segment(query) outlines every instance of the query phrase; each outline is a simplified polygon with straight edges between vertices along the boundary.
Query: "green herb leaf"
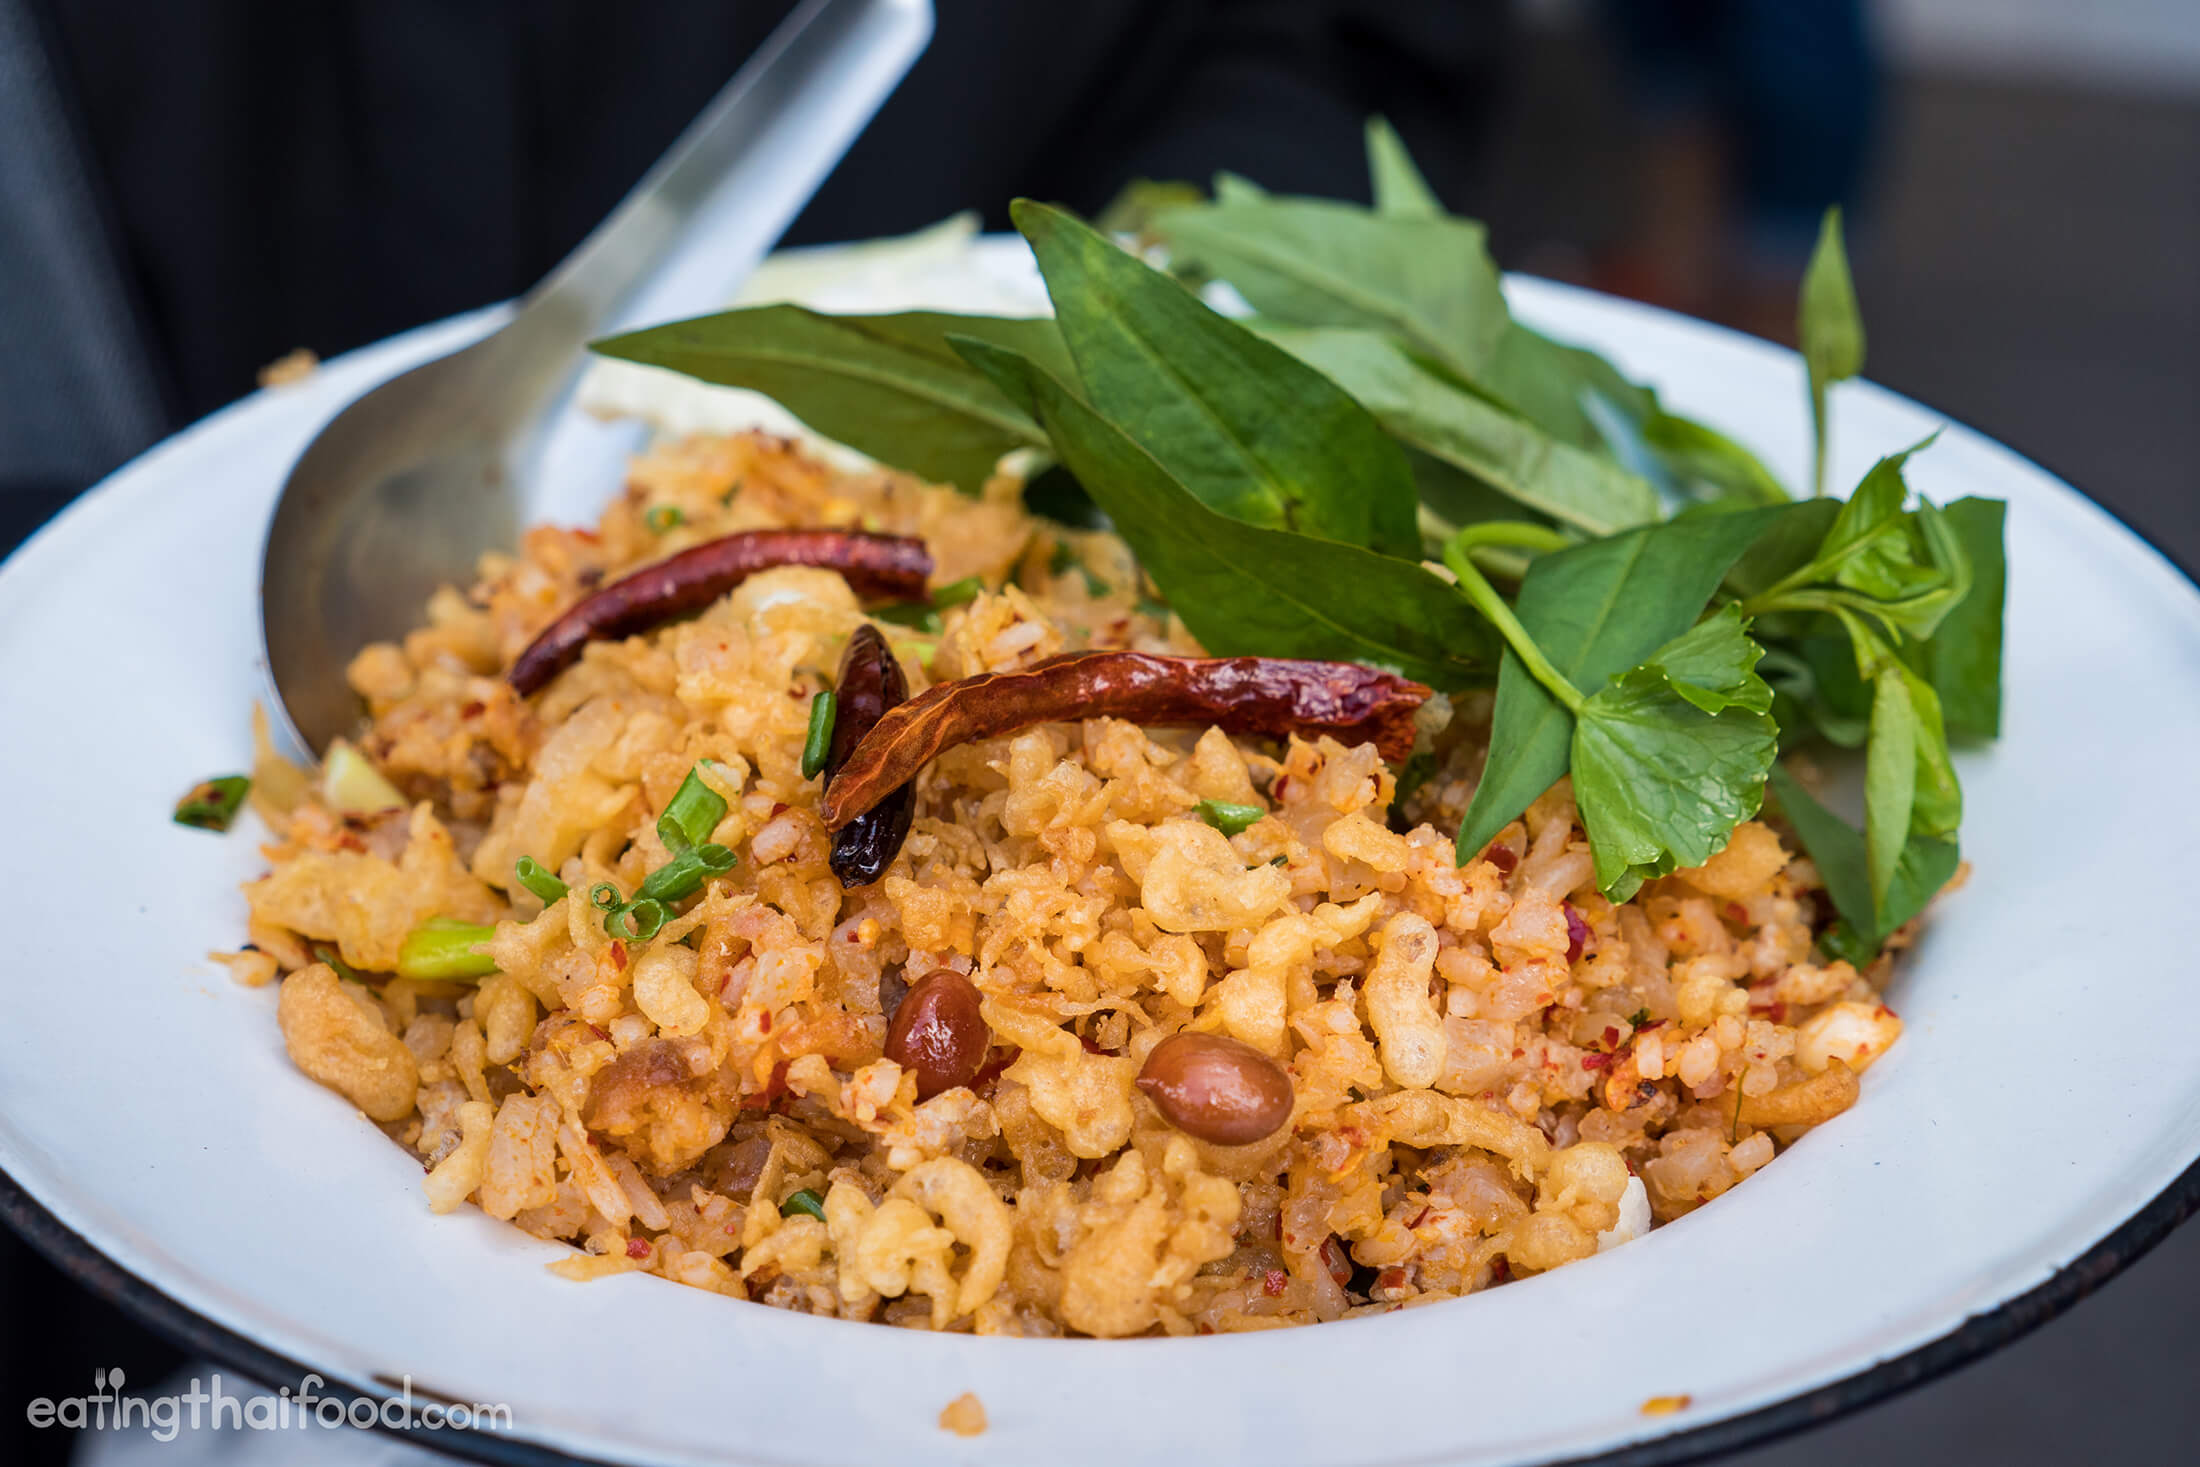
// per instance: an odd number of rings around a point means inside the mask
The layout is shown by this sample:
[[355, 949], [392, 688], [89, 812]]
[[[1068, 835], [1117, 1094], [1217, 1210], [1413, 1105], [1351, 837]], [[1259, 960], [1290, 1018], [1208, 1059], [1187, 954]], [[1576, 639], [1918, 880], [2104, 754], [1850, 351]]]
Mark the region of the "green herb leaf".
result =
[[1260, 806], [1238, 804], [1204, 798], [1195, 808], [1195, 812], [1201, 820], [1228, 836], [1236, 836], [1266, 816], [1268, 812]]
[[706, 840], [728, 811], [727, 801], [703, 780], [701, 770], [705, 761], [700, 761], [689, 770], [656, 825], [660, 840], [669, 852], [677, 853]]
[[1908, 834], [1916, 789], [1919, 722], [1906, 677], [1892, 669], [1874, 680], [1875, 692], [1867, 753], [1865, 788], [1867, 865], [1875, 910], [1885, 905]]
[[784, 1217], [791, 1217], [800, 1214], [810, 1216], [822, 1222], [827, 1220], [822, 1200], [817, 1193], [809, 1189], [802, 1189], [793, 1193], [780, 1204], [780, 1214]]
[[1943, 837], [1912, 836], [1905, 845], [1885, 902], [1873, 902], [1864, 835], [1830, 812], [1777, 764], [1769, 773], [1769, 786], [1824, 882], [1847, 931], [1827, 933], [1820, 946], [1860, 966], [1876, 955], [1888, 935], [1921, 912], [1955, 874], [1960, 858], [1956, 841]]
[[1658, 502], [1649, 484], [1608, 459], [1555, 439], [1530, 423], [1422, 369], [1390, 337], [1367, 330], [1263, 328], [1263, 334], [1322, 373], [1365, 406], [1382, 427], [1410, 447], [1467, 473], [1518, 503], [1594, 534], [1607, 534], [1657, 519]]
[[515, 878], [548, 907], [568, 895], [569, 889], [565, 883], [532, 857], [523, 855], [515, 862]]
[[175, 824], [226, 833], [246, 799], [251, 785], [251, 779], [243, 774], [208, 778], [194, 786], [175, 805], [172, 815]]
[[1646, 421], [1658, 408], [1653, 393], [1629, 380], [1600, 355], [1586, 349], [1556, 341], [1514, 321], [1501, 334], [1493, 356], [1481, 372], [1468, 374], [1463, 383], [1524, 417], [1551, 436], [1580, 449], [1602, 452], [1606, 438], [1585, 405], [1600, 398], [1633, 422]]
[[[1578, 688], [1597, 689], [1690, 628], [1730, 567], [1751, 544], [1794, 508], [1766, 508], [1726, 514], [1692, 515], [1540, 557], [1531, 564], [1515, 602], [1514, 613], [1554, 667]], [[1461, 826], [1457, 852], [1463, 865], [1567, 771], [1574, 720], [1509, 649], [1500, 672], [1489, 761]]]
[[1329, 380], [1245, 328], [1215, 313], [1176, 281], [1150, 268], [1063, 210], [1019, 199], [1011, 215], [1033, 248], [1091, 406], [1127, 429], [1177, 480], [1208, 506], [1234, 518], [1403, 555], [1416, 554], [1415, 495], [1409, 466], [1367, 411]]
[[1659, 410], [1652, 413], [1641, 429], [1645, 442], [1675, 477], [1687, 484], [1705, 486], [1712, 492], [1693, 496], [1743, 504], [1774, 505], [1789, 502], [1787, 490], [1755, 454], [1735, 440], [1700, 422]]
[[980, 342], [958, 346], [1049, 432], [1057, 454], [1121, 528], [1120, 532], [1189, 630], [1212, 654], [1351, 659], [1388, 668], [1449, 691], [1486, 678], [1495, 651], [1491, 629], [1449, 586], [1417, 564], [1334, 542], [1244, 524], [1205, 507], [1135, 440], [1036, 364]]
[[1859, 375], [1865, 361], [1865, 336], [1843, 243], [1840, 209], [1829, 207], [1823, 219], [1820, 236], [1802, 282], [1798, 310], [1797, 333], [1808, 376], [1814, 440], [1813, 494], [1822, 496], [1825, 491], [1829, 388], [1835, 383]]
[[1948, 610], [1922, 652], [1923, 672], [1938, 694], [1949, 734], [1966, 738], [1994, 738], [2000, 731], [2003, 624], [2007, 573], [2004, 546], [2005, 503], [1991, 499], [1967, 498], [1949, 503], [1942, 512], [1971, 569], [1971, 590]]
[[1008, 404], [945, 343], [949, 333], [995, 342], [1066, 373], [1067, 360], [1053, 322], [915, 312], [873, 316], [829, 316], [791, 305], [771, 305], [673, 323], [591, 343], [598, 354], [667, 368], [710, 382], [756, 390], [773, 398], [815, 430], [889, 464], [975, 494], [992, 475], [1001, 456], [1014, 449], [1045, 446], [1036, 425]]
[[1392, 125], [1383, 116], [1370, 116], [1365, 125], [1365, 143], [1377, 213], [1393, 217], [1441, 217], [1446, 210], [1419, 170]]
[[836, 697], [833, 689], [824, 689], [813, 697], [800, 767], [803, 778], [812, 779], [822, 772], [830, 750], [836, 715]]
[[1772, 694], [1753, 669], [1761, 650], [1746, 636], [1739, 610], [1730, 606], [1685, 633], [1586, 699], [1577, 719], [1570, 751], [1575, 797], [1590, 837], [1599, 887], [1614, 900], [1626, 900], [1649, 878], [1702, 863], [1722, 848], [1736, 824], [1756, 813], [1776, 750], [1776, 729], [1766, 712]]
[[493, 958], [476, 950], [494, 938], [494, 925], [472, 924], [446, 918], [433, 918], [410, 931], [401, 944], [396, 969], [398, 977], [422, 981], [461, 981], [477, 979], [499, 971]]
[[1316, 199], [1244, 196], [1220, 188], [1216, 205], [1162, 212], [1156, 226], [1178, 254], [1229, 281], [1258, 312], [1298, 326], [1377, 327], [1471, 379], [1488, 365], [1510, 323], [1482, 226], [1447, 216], [1385, 216], [1357, 206]]

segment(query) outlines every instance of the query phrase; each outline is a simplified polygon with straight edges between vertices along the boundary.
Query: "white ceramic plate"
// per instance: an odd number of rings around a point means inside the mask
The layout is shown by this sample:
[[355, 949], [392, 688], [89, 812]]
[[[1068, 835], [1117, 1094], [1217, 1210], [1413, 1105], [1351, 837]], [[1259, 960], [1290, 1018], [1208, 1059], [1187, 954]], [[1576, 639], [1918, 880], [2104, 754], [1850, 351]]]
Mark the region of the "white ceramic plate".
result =
[[[1190, 1455], [1212, 1462], [1519, 1463], [1614, 1452], [1659, 1461], [1801, 1423], [1943, 1368], [2047, 1315], [2190, 1209], [2200, 1132], [2200, 1069], [2187, 1060], [2191, 973], [2178, 944], [2200, 832], [2189, 750], [2200, 721], [2200, 594], [2157, 554], [2072, 490], [1982, 437], [1954, 426], [1912, 467], [1912, 483], [1938, 500], [1976, 493], [2009, 499], [2008, 733], [1992, 751], [1962, 756], [1972, 882], [1941, 907], [1894, 990], [1909, 1033], [1868, 1076], [1860, 1104], [1718, 1203], [1617, 1251], [1465, 1301], [1315, 1329], [1195, 1340], [1023, 1341], [920, 1335], [754, 1308], [638, 1275], [575, 1286], [543, 1270], [559, 1251], [473, 1212], [431, 1217], [414, 1162], [284, 1058], [269, 991], [236, 989], [201, 954], [237, 943], [246, 913], [237, 886], [263, 869], [249, 832], [221, 839], [170, 825], [169, 804], [196, 777], [246, 764], [248, 709], [260, 695], [255, 567], [264, 516], [294, 454], [323, 420], [368, 384], [479, 330], [477, 318], [432, 327], [338, 360], [301, 387], [251, 398], [160, 446], [80, 502], [0, 570], [0, 760], [8, 785], [0, 886], [12, 899], [0, 1044], [0, 1154], [13, 1219], [85, 1277], [233, 1363], [283, 1379], [309, 1367], [370, 1395], [402, 1377], [451, 1398], [511, 1406], [513, 1432], [435, 1444], [507, 1459], [562, 1453], [627, 1461], [1092, 1463]], [[1603, 347], [1683, 410], [1730, 429], [1798, 483], [1807, 439], [1796, 359], [1752, 340], [1632, 305], [1521, 279], [1517, 306], [1553, 333]], [[1918, 405], [1864, 385], [1838, 395], [1835, 482], [1942, 424]], [[935, 1427], [943, 1404], [974, 1389], [992, 1429], [967, 1441]], [[1645, 1399], [1685, 1392], [1693, 1404], [1673, 1416], [1644, 1416]], [[995, 246], [987, 269], [1027, 268]]]

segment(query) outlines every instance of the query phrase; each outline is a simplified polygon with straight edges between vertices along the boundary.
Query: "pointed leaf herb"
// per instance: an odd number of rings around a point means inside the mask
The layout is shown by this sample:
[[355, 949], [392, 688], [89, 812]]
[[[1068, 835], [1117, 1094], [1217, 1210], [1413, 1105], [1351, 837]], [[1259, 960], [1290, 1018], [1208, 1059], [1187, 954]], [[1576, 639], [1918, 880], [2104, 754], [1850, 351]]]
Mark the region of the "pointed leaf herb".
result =
[[1378, 115], [1369, 118], [1365, 126], [1365, 140], [1376, 210], [1379, 214], [1395, 217], [1440, 217], [1446, 212], [1388, 120]]
[[1126, 430], [1202, 503], [1233, 518], [1402, 555], [1417, 554], [1414, 483], [1404, 458], [1367, 411], [1331, 381], [1245, 328], [1217, 314], [1177, 282], [1150, 268], [1063, 210], [1019, 199], [1011, 215], [1033, 248], [1090, 405]]
[[1798, 309], [1797, 336], [1806, 367], [1813, 428], [1813, 495], [1823, 496], [1828, 452], [1828, 395], [1832, 384], [1860, 375], [1865, 361], [1865, 335], [1844, 248], [1839, 207], [1826, 210], [1817, 244], [1803, 279]]
[[993, 474], [999, 459], [1012, 449], [1043, 447], [1046, 440], [1029, 418], [1004, 401], [944, 343], [950, 333], [992, 341], [1066, 372], [1068, 363], [1053, 322], [915, 312], [873, 316], [828, 316], [793, 305], [771, 305], [678, 322], [591, 343], [597, 354], [667, 368], [710, 382], [756, 390], [773, 398], [816, 431], [888, 463], [975, 495]]
[[1213, 654], [1347, 659], [1389, 668], [1444, 690], [1486, 680], [1495, 650], [1488, 626], [1453, 590], [1418, 564], [1311, 537], [1247, 525], [1209, 510], [1123, 430], [1034, 363], [981, 342], [959, 341], [956, 345], [1047, 428], [1057, 454], [1104, 508], [1192, 634]]
[[1769, 788], [1811, 858], [1842, 920], [1819, 940], [1828, 954], [1862, 966], [1876, 956], [1888, 935], [1919, 914], [1954, 874], [1961, 858], [1955, 840], [1944, 837], [1913, 837], [1906, 842], [1885, 902], [1873, 901], [1864, 835], [1825, 808], [1784, 769], [1776, 765], [1769, 773]]
[[826, 1221], [826, 1215], [822, 1200], [817, 1193], [809, 1189], [801, 1189], [791, 1194], [780, 1205], [781, 1217], [792, 1217], [798, 1214], [807, 1215], [821, 1222]]
[[1649, 484], [1610, 460], [1551, 437], [1534, 425], [1422, 369], [1391, 339], [1373, 330], [1264, 328], [1262, 333], [1352, 394], [1399, 441], [1470, 475], [1522, 505], [1594, 534], [1607, 534], [1656, 519], [1659, 505]]
[[2007, 574], [2003, 540], [2006, 505], [1993, 499], [1967, 498], [1950, 503], [1941, 511], [1971, 570], [1971, 591], [1947, 611], [1921, 652], [1922, 669], [1939, 696], [1948, 732], [1955, 737], [1992, 739], [2000, 732], [2003, 618]]
[[1214, 205], [1163, 211], [1155, 225], [1177, 254], [1227, 280], [1261, 313], [1298, 326], [1371, 327], [1386, 331], [1472, 380], [1488, 365], [1510, 323], [1482, 226], [1448, 216], [1380, 216], [1364, 208], [1318, 199], [1234, 196], [1220, 188]]

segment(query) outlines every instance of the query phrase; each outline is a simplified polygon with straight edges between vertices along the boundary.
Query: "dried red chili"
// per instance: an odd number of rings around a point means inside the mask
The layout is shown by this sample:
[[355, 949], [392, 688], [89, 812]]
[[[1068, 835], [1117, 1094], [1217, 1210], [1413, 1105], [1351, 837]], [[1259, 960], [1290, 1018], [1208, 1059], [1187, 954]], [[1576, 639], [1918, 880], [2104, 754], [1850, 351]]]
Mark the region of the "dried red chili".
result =
[[[898, 661], [876, 628], [866, 623], [850, 638], [836, 678], [833, 732], [823, 773], [828, 800], [841, 772], [863, 740], [889, 711], [906, 703], [908, 682]], [[913, 816], [915, 789], [906, 782], [834, 833], [828, 863], [845, 888], [852, 889], [877, 881], [899, 851], [907, 835]]]
[[1328, 734], [1348, 743], [1374, 742], [1388, 760], [1404, 760], [1415, 737], [1414, 714], [1431, 690], [1394, 674], [1350, 663], [1264, 658], [1186, 658], [1125, 651], [1060, 654], [1020, 672], [984, 675], [938, 685], [888, 713], [858, 745], [826, 795], [823, 811], [828, 828], [839, 829], [908, 784], [925, 764], [948, 747], [1057, 721], [1111, 716], [1146, 725], [1215, 725], [1232, 732], [1265, 735]]
[[578, 659], [587, 641], [627, 637], [706, 606], [757, 572], [785, 565], [811, 566], [839, 571], [859, 596], [883, 601], [921, 598], [933, 564], [924, 543], [914, 538], [838, 530], [758, 530], [727, 535], [693, 547], [589, 593], [544, 629], [515, 661], [506, 679], [522, 696], [533, 693]]

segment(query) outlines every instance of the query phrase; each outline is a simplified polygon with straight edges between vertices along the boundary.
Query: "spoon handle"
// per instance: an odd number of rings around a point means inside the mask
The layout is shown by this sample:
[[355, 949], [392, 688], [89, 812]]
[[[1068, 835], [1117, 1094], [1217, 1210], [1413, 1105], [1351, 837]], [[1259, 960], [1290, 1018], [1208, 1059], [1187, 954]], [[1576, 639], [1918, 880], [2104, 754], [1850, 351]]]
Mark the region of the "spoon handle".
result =
[[776, 30], [608, 217], [525, 298], [513, 333], [527, 336], [529, 351], [576, 347], [609, 328], [688, 315], [722, 306], [734, 285], [754, 267], [803, 206], [925, 46], [934, 27], [931, 0], [806, 0]]

